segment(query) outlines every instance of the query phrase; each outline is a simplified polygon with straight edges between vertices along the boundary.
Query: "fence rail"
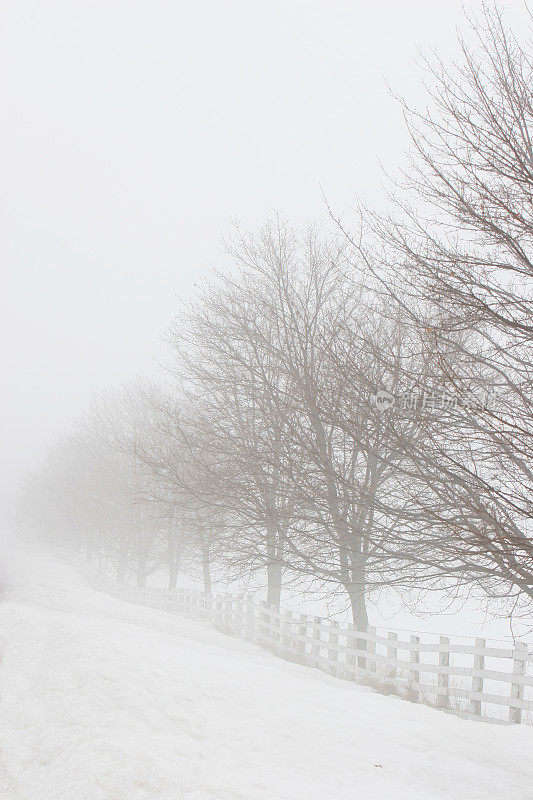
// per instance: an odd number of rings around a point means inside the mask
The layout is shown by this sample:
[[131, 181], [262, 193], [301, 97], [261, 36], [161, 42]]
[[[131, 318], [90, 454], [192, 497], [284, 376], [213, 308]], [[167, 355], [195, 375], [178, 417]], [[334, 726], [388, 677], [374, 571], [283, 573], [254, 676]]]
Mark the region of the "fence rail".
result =
[[394, 631], [385, 636], [372, 627], [363, 632], [331, 620], [271, 608], [251, 596], [216, 595], [208, 596], [199, 591], [188, 589], [135, 588], [119, 584], [91, 567], [83, 566], [83, 572], [93, 585], [120, 599], [210, 623], [223, 632], [261, 645], [283, 658], [317, 668], [336, 677], [370, 683], [379, 689], [400, 694], [416, 702], [425, 702], [472, 718], [513, 723], [533, 720], [533, 654], [524, 643], [518, 642], [507, 647], [495, 646], [478, 637], [473, 644], [457, 643], [443, 635], [436, 641], [421, 641], [420, 635], [401, 640]]

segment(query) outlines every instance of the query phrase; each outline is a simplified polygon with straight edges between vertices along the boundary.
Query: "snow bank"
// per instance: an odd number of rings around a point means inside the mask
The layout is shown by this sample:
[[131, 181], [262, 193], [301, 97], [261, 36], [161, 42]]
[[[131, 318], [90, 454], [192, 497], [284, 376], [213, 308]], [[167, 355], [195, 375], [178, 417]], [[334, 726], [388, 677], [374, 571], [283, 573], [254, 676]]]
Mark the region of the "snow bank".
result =
[[488, 800], [529, 800], [533, 794], [533, 729], [525, 726], [507, 727], [467, 721], [325, 676], [315, 670], [283, 662], [253, 646], [178, 617], [115, 600], [86, 586], [74, 569], [37, 557], [16, 566], [0, 607], [0, 796], [6, 800], [304, 800]]

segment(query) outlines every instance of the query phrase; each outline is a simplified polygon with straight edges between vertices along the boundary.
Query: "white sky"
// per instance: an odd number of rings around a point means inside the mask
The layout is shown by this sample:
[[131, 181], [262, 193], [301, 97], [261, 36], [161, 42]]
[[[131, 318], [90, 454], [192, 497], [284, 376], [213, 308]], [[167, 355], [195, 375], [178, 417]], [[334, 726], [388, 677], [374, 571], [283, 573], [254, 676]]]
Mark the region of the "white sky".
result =
[[[380, 160], [389, 170], [400, 164], [407, 141], [400, 109], [388, 92], [386, 81], [415, 103], [423, 97], [417, 52], [435, 46], [446, 59], [456, 55], [455, 28], [463, 19], [459, 0], [354, 0], [182, 2], [167, 0], [96, 0], [91, 2], [3, 0], [0, 49], [2, 169], [2, 345], [2, 485], [9, 490], [20, 472], [41, 456], [47, 444], [89, 400], [92, 392], [154, 370], [161, 337], [181, 297], [189, 296], [196, 278], [208, 267], [225, 261], [217, 246], [232, 217], [254, 227], [276, 208], [297, 223], [324, 214], [321, 184], [335, 208], [348, 218], [357, 196], [377, 206], [383, 201]], [[506, 20], [519, 28], [526, 20], [522, 0], [507, 2]], [[476, 10], [480, 2], [465, 3]]]

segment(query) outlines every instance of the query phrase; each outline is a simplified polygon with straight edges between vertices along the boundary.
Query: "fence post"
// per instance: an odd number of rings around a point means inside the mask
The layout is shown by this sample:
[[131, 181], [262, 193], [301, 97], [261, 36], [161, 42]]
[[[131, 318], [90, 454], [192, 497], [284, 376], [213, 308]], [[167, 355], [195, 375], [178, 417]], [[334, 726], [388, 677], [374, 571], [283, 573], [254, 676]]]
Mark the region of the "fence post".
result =
[[320, 666], [321, 634], [322, 617], [315, 616], [313, 619], [314, 624], [312, 637], [311, 650], [311, 664], [317, 668], [321, 667]]
[[347, 642], [346, 665], [346, 675], [347, 679], [355, 680], [357, 673], [357, 640], [354, 634], [355, 628], [352, 623], [348, 623], [347, 628]]
[[175, 614], [177, 611], [177, 589], [167, 590], [167, 607]]
[[308, 619], [307, 615], [300, 614], [299, 619], [298, 634], [299, 636], [297, 644], [298, 655], [298, 659], [301, 663], [306, 664], [306, 643], [307, 633]]
[[290, 658], [291, 650], [292, 617], [292, 610], [285, 610], [283, 614], [282, 626], [281, 649], [284, 658]]
[[277, 655], [280, 651], [281, 643], [281, 614], [278, 608], [272, 604], [269, 609], [270, 618], [269, 635], [271, 648]]
[[365, 667], [368, 672], [376, 672], [376, 661], [372, 658], [376, 653], [376, 638], [377, 632], [375, 627], [368, 627], [366, 632], [367, 636], [365, 648], [366, 650]]
[[368, 627], [364, 634], [364, 638], [361, 638], [361, 634], [352, 623], [348, 623], [347, 628], [347, 655], [346, 660], [348, 676], [354, 681], [359, 671], [372, 671], [372, 667], [375, 662], [367, 659], [367, 654], [375, 653], [375, 641], [370, 642], [367, 636], [375, 636], [375, 628]]
[[375, 629], [368, 628], [364, 633], [365, 634], [364, 638], [356, 637], [355, 643], [356, 657], [356, 662], [358, 667], [363, 670], [367, 670], [367, 663], [366, 656], [368, 640], [366, 636], [369, 630], [371, 631]]
[[[398, 637], [396, 633], [390, 632], [388, 634], [389, 645], [388, 643], [387, 648], [387, 658], [393, 660], [397, 663], [397, 652], [398, 654], [397, 641]], [[397, 664], [391, 664], [387, 666], [387, 677], [393, 680], [397, 678]]]
[[233, 628], [233, 595], [226, 595], [224, 602], [224, 626], [228, 631], [232, 632]]
[[[443, 707], [449, 707], [449, 673], [441, 673], [439, 670], [438, 677], [438, 692], [439, 704]], [[441, 636], [439, 639], [439, 668], [449, 668], [450, 664], [450, 659], [449, 646], [450, 642], [449, 638]]]
[[[337, 645], [339, 641], [339, 621], [330, 621], [330, 629], [328, 635], [328, 661], [338, 662], [338, 658], [339, 654]], [[338, 667], [335, 663], [334, 665], [328, 665], [328, 670], [332, 676], [338, 677]]]
[[204, 619], [211, 624], [214, 622], [213, 617], [213, 612], [212, 595], [204, 595]]
[[238, 596], [235, 599], [235, 633], [239, 638], [243, 638], [243, 602], [242, 597]]
[[215, 601], [215, 619], [217, 627], [220, 629], [223, 627], [223, 599], [221, 595], [217, 595]]
[[246, 638], [253, 643], [255, 634], [255, 605], [254, 596], [248, 595], [246, 599]]
[[[483, 693], [484, 684], [484, 680], [483, 676], [473, 676], [472, 681], [472, 692], [479, 693], [479, 694]], [[480, 671], [484, 671], [485, 667], [485, 656], [476, 652], [474, 655], [474, 670]], [[482, 712], [482, 704], [481, 700], [475, 699], [471, 699], [470, 704], [470, 712], [474, 715], [481, 716]], [[475, 650], [486, 648], [486, 640], [483, 638], [475, 638]]]
[[410, 663], [415, 666], [409, 670], [409, 689], [414, 702], [418, 702], [420, 698], [420, 671], [416, 668], [420, 663], [420, 651], [418, 647], [420, 643], [420, 637], [418, 636], [412, 635], [410, 639], [412, 647], [410, 650], [409, 659]]
[[259, 640], [261, 644], [265, 645], [267, 641], [269, 633], [270, 617], [269, 608], [265, 601], [261, 601], [260, 605], [259, 620]]
[[[528, 653], [527, 644], [517, 641], [514, 652], [513, 677], [524, 677], [526, 669], [526, 661]], [[523, 683], [511, 683], [510, 700], [523, 700], [524, 694], [524, 687]], [[522, 719], [522, 709], [510, 706], [509, 711], [509, 722], [516, 724], [520, 724]]]

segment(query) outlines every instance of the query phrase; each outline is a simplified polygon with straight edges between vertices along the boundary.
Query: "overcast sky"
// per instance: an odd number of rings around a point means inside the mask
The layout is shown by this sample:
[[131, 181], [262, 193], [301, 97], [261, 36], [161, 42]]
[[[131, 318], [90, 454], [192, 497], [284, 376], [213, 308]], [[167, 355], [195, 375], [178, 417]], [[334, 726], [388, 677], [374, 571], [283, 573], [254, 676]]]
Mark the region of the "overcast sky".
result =
[[[2, 166], [2, 352], [2, 483], [9, 490], [20, 472], [42, 456], [46, 445], [98, 391], [139, 374], [153, 374], [161, 337], [181, 297], [189, 297], [195, 281], [208, 267], [224, 262], [218, 243], [234, 217], [245, 226], [256, 226], [275, 208], [297, 223], [324, 214], [321, 185], [335, 208], [349, 218], [357, 196], [378, 207], [383, 201], [381, 163], [390, 170], [400, 164], [407, 141], [400, 110], [387, 89], [387, 83], [416, 103], [423, 99], [418, 53], [435, 46], [447, 60], [457, 54], [455, 27], [463, 21], [459, 0], [350, 0], [206, 2], [38, 0], [3, 0], [0, 50]], [[523, 25], [523, 0], [507, 2], [507, 21]]]

